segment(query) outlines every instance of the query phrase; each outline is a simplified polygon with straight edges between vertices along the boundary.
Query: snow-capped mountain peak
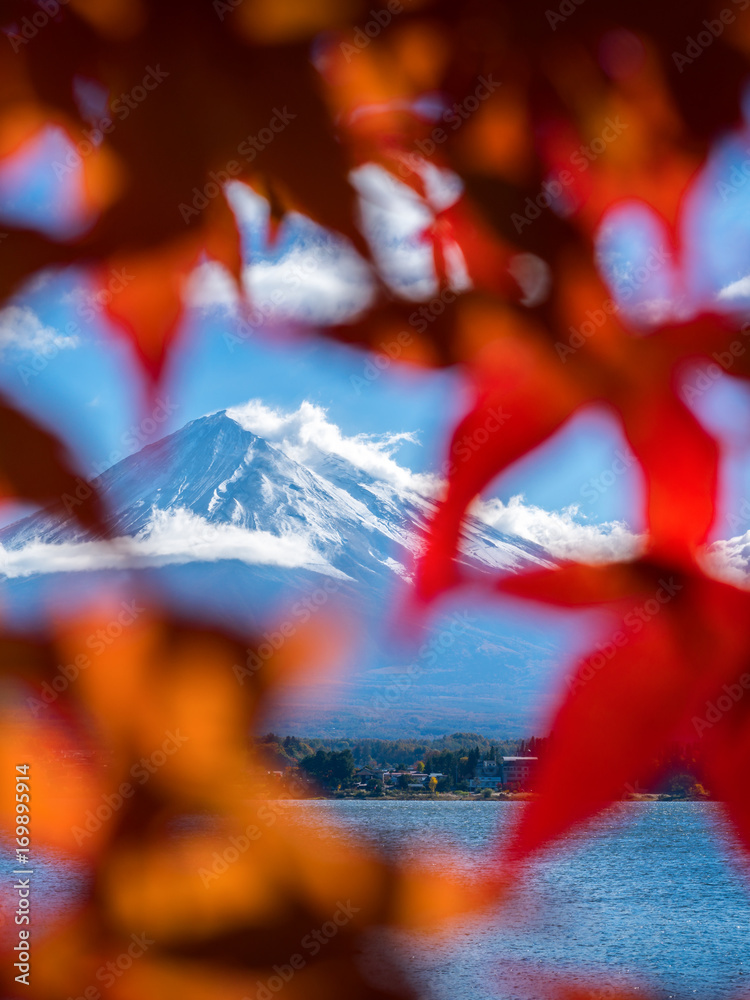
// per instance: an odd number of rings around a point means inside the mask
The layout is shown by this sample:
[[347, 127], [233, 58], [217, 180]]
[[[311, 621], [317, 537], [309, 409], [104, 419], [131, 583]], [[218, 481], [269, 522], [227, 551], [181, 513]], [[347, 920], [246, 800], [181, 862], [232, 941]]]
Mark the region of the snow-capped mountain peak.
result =
[[[280, 547], [298, 539], [300, 546], [316, 554], [315, 569], [330, 568], [358, 580], [388, 571], [404, 577], [418, 548], [421, 532], [436, 502], [409, 489], [378, 479], [341, 455], [327, 454], [312, 469], [244, 427], [224, 410], [191, 422], [178, 431], [119, 462], [100, 476], [97, 483], [107, 506], [113, 536], [134, 539], [135, 548], [168, 535], [169, 519], [185, 533], [184, 552], [171, 543], [162, 558], [187, 561], [191, 535], [228, 528], [279, 540]], [[466, 558], [475, 565], [509, 568], [549, 562], [548, 554], [534, 543], [507, 535], [473, 518], [467, 526]], [[89, 541], [78, 526], [40, 512], [2, 530], [0, 539], [6, 554], [6, 575], [12, 575], [8, 554], [28, 547]], [[253, 563], [252, 549], [238, 547], [238, 557]], [[206, 559], [204, 538], [195, 558]]]
[[[4, 601], [17, 619], [29, 608], [43, 609], [61, 596], [86, 602], [103, 586], [132, 585], [131, 571], [137, 571], [136, 592], [140, 594], [146, 578], [156, 577], [161, 597], [194, 614], [259, 632], [280, 613], [289, 615], [296, 599], [316, 592], [325, 576], [335, 582], [336, 602], [360, 621], [362, 642], [343, 708], [315, 708], [306, 700], [284, 717], [287, 730], [324, 732], [341, 725], [350, 731], [393, 732], [408, 714], [408, 725], [455, 727], [472, 722], [493, 727], [498, 714], [520, 727], [528, 716], [537, 678], [553, 662], [550, 645], [527, 634], [520, 639], [470, 616], [450, 628], [450, 648], [440, 646], [433, 668], [417, 684], [410, 674], [408, 693], [399, 694], [399, 706], [382, 715], [370, 710], [388, 677], [407, 654], [390, 645], [383, 624], [408, 581], [427, 521], [438, 500], [413, 488], [421, 480], [394, 474], [388, 454], [362, 450], [358, 441], [329, 441], [329, 449], [287, 447], [282, 433], [273, 443], [242, 424], [224, 410], [198, 419], [116, 464], [95, 482], [107, 507], [113, 541], [91, 538], [73, 521], [63, 521], [42, 510], [0, 531], [0, 580]], [[477, 573], [551, 564], [552, 558], [540, 545], [468, 518], [463, 556], [465, 567]], [[423, 702], [431, 690], [438, 701]]]

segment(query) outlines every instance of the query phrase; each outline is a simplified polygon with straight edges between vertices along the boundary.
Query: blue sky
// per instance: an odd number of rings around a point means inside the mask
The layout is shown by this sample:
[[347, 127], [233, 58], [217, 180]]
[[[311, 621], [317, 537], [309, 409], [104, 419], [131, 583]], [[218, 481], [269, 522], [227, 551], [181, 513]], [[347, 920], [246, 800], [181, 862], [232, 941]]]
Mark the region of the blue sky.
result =
[[[366, 353], [311, 334], [278, 344], [260, 332], [245, 338], [224, 337], [236, 328], [232, 317], [222, 306], [190, 310], [182, 335], [183, 348], [168, 374], [163, 395], [174, 412], [152, 435], [143, 434], [143, 445], [203, 414], [256, 399], [284, 411], [296, 409], [304, 400], [319, 404], [346, 435], [414, 432], [418, 444], [406, 440], [399, 446], [398, 461], [417, 472], [436, 470], [452, 428], [468, 403], [467, 388], [455, 370], [428, 371], [394, 364], [376, 376]], [[31, 311], [42, 328], [61, 334], [61, 347], [46, 348], [47, 355], [6, 347], [5, 363], [0, 367], [0, 385], [5, 393], [56, 430], [74, 447], [82, 468], [100, 467], [111, 457], [135, 450], [122, 438], [141, 424], [137, 404], [138, 373], [126, 343], [96, 320], [85, 321], [71, 297], [81, 286], [82, 275], [71, 272], [41, 282], [15, 301], [18, 308]], [[633, 516], [639, 480], [635, 469], [617, 477], [616, 487], [608, 488], [606, 472], [626, 448], [614, 418], [591, 412], [579, 415], [552, 441], [508, 473], [501, 483], [503, 496], [523, 493], [529, 502], [554, 511], [575, 502], [584, 514], [598, 522]]]
[[[283, 411], [296, 410], [304, 400], [320, 405], [345, 435], [409, 433], [415, 437], [399, 444], [398, 461], [417, 473], [439, 469], [450, 430], [467, 406], [468, 392], [458, 371], [424, 371], [393, 365], [369, 382], [366, 354], [314, 335], [256, 331], [247, 337], [238, 332], [231, 293], [216, 266], [206, 263], [190, 292], [180, 351], [168, 372], [163, 391], [172, 415], [146, 433], [139, 406], [140, 377], [126, 341], [105, 327], [84, 271], [72, 269], [35, 277], [3, 314], [0, 389], [20, 406], [57, 430], [74, 450], [83, 472], [88, 476], [140, 446], [208, 412], [257, 399]], [[750, 137], [739, 135], [720, 143], [687, 209], [684, 227], [694, 249], [685, 261], [689, 293], [677, 281], [674, 260], [654, 268], [648, 262], [663, 233], [661, 221], [645, 206], [617, 206], [604, 222], [600, 247], [602, 262], [614, 289], [628, 283], [637, 287], [623, 308], [637, 311], [647, 336], [650, 311], [661, 312], [665, 300], [678, 310], [688, 310], [734, 286], [728, 307], [750, 312], [750, 288], [741, 284], [750, 228], [736, 208], [750, 204], [750, 184], [738, 183], [732, 170], [749, 158]], [[490, 491], [504, 500], [521, 493], [528, 504], [554, 512], [575, 504], [579, 521], [598, 524], [622, 519], [640, 531], [641, 477], [612, 414], [591, 409], [575, 416], [552, 440], [509, 470]], [[309, 322], [351, 317], [367, 304], [371, 290], [366, 270], [342, 242], [298, 217], [285, 225], [274, 248], [266, 243], [267, 208], [260, 198], [236, 190], [230, 194], [240, 224], [249, 266], [245, 278], [254, 302], [264, 302], [274, 287], [282, 288], [281, 312]], [[435, 286], [419, 233], [430, 213], [411, 193], [373, 171], [361, 170], [356, 178], [369, 231], [395, 288], [417, 299]], [[728, 446], [722, 487], [727, 510], [738, 509], [750, 492], [750, 466], [745, 431], [750, 413], [746, 388], [724, 376], [703, 392], [693, 408]], [[59, 135], [53, 135], [47, 148], [37, 147], [27, 157], [24, 172], [0, 177], [0, 217], [10, 222], [23, 220], [58, 233], [82, 223], [72, 210], [60, 213], [59, 184], [50, 180], [49, 158], [62, 156]], [[456, 196], [456, 181], [434, 173], [433, 188], [447, 201]], [[719, 181], [736, 179], [731, 208]], [[646, 281], [634, 278], [643, 263], [649, 271]], [[720, 523], [716, 536], [728, 536]]]

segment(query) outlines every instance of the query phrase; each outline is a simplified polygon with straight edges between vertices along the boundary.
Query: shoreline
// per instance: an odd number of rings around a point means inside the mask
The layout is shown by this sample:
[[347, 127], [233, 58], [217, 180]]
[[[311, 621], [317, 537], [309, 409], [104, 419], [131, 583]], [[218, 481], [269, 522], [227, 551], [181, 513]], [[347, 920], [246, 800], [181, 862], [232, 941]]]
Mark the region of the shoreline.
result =
[[[295, 801], [354, 801], [358, 802], [379, 801], [410, 801], [433, 802], [442, 801], [487, 802], [530, 801], [540, 798], [539, 792], [514, 792], [496, 793], [489, 797], [467, 793], [463, 794], [450, 792], [433, 794], [405, 793], [384, 795], [334, 793], [309, 796], [281, 796], [277, 798]], [[705, 797], [676, 796], [665, 793], [630, 793], [619, 800], [614, 800], [613, 804], [620, 802], [712, 802], [717, 800]]]

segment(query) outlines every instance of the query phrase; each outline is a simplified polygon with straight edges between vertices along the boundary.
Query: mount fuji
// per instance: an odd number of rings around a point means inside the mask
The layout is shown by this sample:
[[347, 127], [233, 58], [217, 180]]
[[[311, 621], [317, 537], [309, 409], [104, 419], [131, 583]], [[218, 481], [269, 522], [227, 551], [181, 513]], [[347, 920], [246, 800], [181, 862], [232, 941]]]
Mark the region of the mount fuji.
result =
[[[418, 671], [410, 668], [416, 654], [383, 635], [383, 624], [405, 592], [423, 528], [438, 501], [411, 488], [378, 478], [343, 455], [321, 450], [306, 461], [246, 428], [232, 411], [220, 411], [196, 420], [114, 465], [95, 480], [107, 508], [113, 544], [94, 539], [75, 523], [42, 510], [0, 530], [0, 598], [20, 615], [38, 613], [63, 591], [67, 601], [85, 600], [113, 578], [126, 587], [152, 581], [170, 602], [203, 618], [249, 629], [267, 630], [291, 602], [333, 580], [336, 614], [353, 616], [363, 637], [346, 677], [323, 703], [301, 692], [285, 706], [276, 726], [306, 735], [433, 735], [460, 728], [500, 735], [523, 735], [538, 715], [540, 694], [559, 654], [551, 638], [523, 625], [499, 626], [491, 614], [474, 608], [433, 622], [422, 638], [431, 651]], [[475, 574], [553, 564], [553, 556], [539, 545], [469, 517], [461, 560]], [[383, 698], [395, 686], [398, 696]]]

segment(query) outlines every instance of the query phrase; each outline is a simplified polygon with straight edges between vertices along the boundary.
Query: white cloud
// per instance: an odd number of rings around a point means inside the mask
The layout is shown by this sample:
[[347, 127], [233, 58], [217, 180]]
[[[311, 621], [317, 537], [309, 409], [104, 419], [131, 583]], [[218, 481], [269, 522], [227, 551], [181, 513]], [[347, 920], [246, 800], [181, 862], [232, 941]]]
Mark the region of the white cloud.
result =
[[183, 298], [187, 306], [193, 308], [208, 309], [220, 306], [233, 313], [238, 309], [240, 298], [238, 289], [233, 277], [223, 265], [213, 260], [207, 260], [197, 266], [190, 276], [183, 290]]
[[[392, 289], [405, 298], [417, 301], [435, 296], [439, 290], [435, 271], [432, 243], [424, 236], [435, 221], [435, 212], [451, 206], [461, 194], [462, 184], [457, 175], [448, 170], [440, 170], [426, 161], [420, 161], [420, 173], [425, 186], [427, 198], [422, 198], [410, 187], [376, 164], [368, 163], [352, 172], [351, 181], [359, 194], [363, 225], [385, 281]], [[456, 241], [445, 241], [444, 246], [450, 283], [455, 290], [462, 290], [471, 286], [462, 252]]]
[[[336, 456], [375, 478], [397, 488], [429, 498], [439, 497], [446, 483], [439, 476], [427, 473], [416, 473], [398, 463], [393, 454], [396, 446], [403, 440], [415, 440], [411, 434], [346, 436], [321, 407], [306, 401], [295, 411], [286, 413], [268, 406], [257, 399], [226, 412], [242, 426], [278, 447], [292, 459], [324, 472], [325, 455]], [[638, 552], [642, 543], [641, 537], [632, 533], [624, 522], [584, 523], [576, 519], [578, 511], [573, 506], [560, 512], [552, 512], [525, 503], [522, 497], [514, 497], [506, 504], [498, 499], [476, 501], [470, 512], [481, 521], [499, 530], [539, 544], [555, 558], [572, 559], [595, 563], [630, 558]]]
[[521, 304], [531, 308], [540, 304], [547, 299], [552, 283], [552, 273], [550, 267], [542, 258], [530, 253], [522, 253], [514, 255], [509, 262], [508, 271], [516, 281], [524, 294]]
[[347, 436], [331, 421], [322, 407], [306, 401], [295, 411], [288, 413], [270, 407], [258, 400], [251, 400], [245, 405], [227, 410], [227, 414], [244, 428], [281, 448], [292, 459], [315, 469], [327, 455], [337, 456], [377, 479], [388, 483], [400, 489], [431, 496], [440, 488], [440, 480], [435, 475], [415, 473], [399, 464], [393, 457], [394, 448], [404, 440], [415, 441], [413, 434], [402, 433], [378, 436], [362, 434]]
[[[135, 538], [121, 538], [111, 542], [53, 543], [32, 542], [20, 549], [0, 549], [0, 572], [11, 578], [38, 573], [152, 566], [237, 558], [249, 564], [299, 568], [341, 576], [324, 555], [320, 544], [336, 546], [337, 534], [329, 538], [319, 525], [306, 532], [287, 530], [285, 521], [278, 532], [245, 529], [238, 525], [214, 524], [186, 509], [178, 508], [167, 511], [154, 510], [148, 527]], [[417, 548], [421, 540], [406, 524], [400, 529], [399, 512], [407, 496], [428, 512], [445, 487], [445, 481], [435, 474], [415, 472], [396, 461], [394, 454], [400, 442], [416, 440], [411, 433], [345, 435], [321, 407], [305, 400], [297, 410], [284, 412], [253, 399], [246, 404], [226, 411], [243, 428], [276, 446], [290, 458], [327, 478], [338, 461], [372, 477], [380, 485], [371, 487], [384, 503], [393, 508], [394, 518], [367, 523], [368, 508], [342, 492], [343, 506], [358, 523], [383, 530], [409, 549]], [[639, 551], [642, 540], [622, 522], [582, 523], [574, 506], [557, 513], [528, 504], [518, 495], [505, 504], [499, 499], [480, 500], [470, 508], [475, 519], [467, 524], [464, 550], [492, 567], [512, 569], [530, 554], [495, 550], [498, 543], [482, 536], [478, 521], [511, 536], [538, 544], [554, 558], [596, 563], [631, 558]]]
[[[290, 212], [285, 217], [277, 248], [268, 245], [269, 203], [245, 184], [234, 182], [227, 185], [225, 192], [247, 241], [249, 263], [243, 268], [243, 286], [249, 302], [249, 324], [260, 327], [267, 320], [288, 320], [313, 324], [336, 324], [351, 321], [372, 303], [377, 291], [370, 267], [345, 238], [320, 226], [301, 214]], [[416, 301], [432, 297], [438, 292], [432, 245], [425, 235], [435, 220], [435, 212], [452, 205], [462, 192], [459, 176], [423, 161], [421, 172], [427, 195], [425, 199], [376, 164], [367, 164], [350, 173], [352, 184], [359, 194], [362, 225], [386, 282], [404, 298]], [[234, 315], [241, 306], [231, 278], [224, 268], [212, 261], [200, 264], [190, 277], [184, 293], [186, 304], [198, 308], [222, 307]], [[472, 286], [458, 243], [447, 241], [444, 247], [451, 285], [458, 291]]]
[[449, 169], [438, 167], [428, 160], [424, 160], [421, 170], [421, 175], [423, 179], [427, 199], [431, 207], [438, 212], [447, 209], [460, 199], [464, 190], [464, 185], [459, 175]]
[[300, 533], [275, 534], [224, 524], [212, 524], [182, 507], [168, 511], [155, 510], [148, 527], [134, 538], [120, 537], [109, 543], [100, 541], [60, 543], [32, 542], [19, 549], [5, 549], [0, 545], [0, 572], [9, 578], [22, 577], [40, 573], [89, 571], [107, 569], [122, 569], [235, 559], [249, 564], [305, 569], [341, 578], [346, 576], [331, 566], [314, 547], [310, 538]]
[[[269, 205], [266, 200], [241, 183], [230, 183], [225, 192], [249, 245], [249, 262], [243, 268], [242, 283], [248, 302], [246, 318], [252, 326], [260, 327], [268, 320], [291, 320], [314, 324], [337, 324], [351, 320], [370, 304], [375, 294], [375, 286], [370, 267], [344, 238], [323, 228], [299, 213], [290, 212], [285, 216], [277, 247], [268, 246]], [[235, 315], [241, 306], [236, 284], [226, 269], [215, 261], [205, 261], [194, 270], [184, 290], [185, 301], [190, 307], [201, 308], [221, 307]]]
[[81, 341], [75, 336], [62, 334], [50, 326], [45, 326], [33, 310], [25, 306], [12, 305], [0, 310], [0, 354], [10, 351], [41, 355], [45, 357], [51, 356], [58, 351], [77, 347]]
[[633, 534], [624, 522], [606, 522], [602, 524], [584, 524], [575, 519], [577, 508], [569, 507], [560, 512], [548, 511], [536, 506], [525, 504], [522, 497], [516, 495], [506, 504], [497, 499], [476, 502], [471, 512], [480, 519], [501, 531], [535, 542], [556, 558], [596, 563], [633, 558], [642, 547], [643, 537]]
[[726, 540], [720, 540], [713, 543], [705, 549], [701, 562], [706, 572], [718, 579], [740, 586], [746, 587], [750, 585], [750, 530], [742, 535]]
[[694, 315], [694, 308], [686, 302], [666, 297], [655, 297], [636, 300], [629, 304], [625, 303], [621, 308], [624, 315], [637, 326], [648, 327], [654, 327], [671, 323], [687, 321]]
[[270, 213], [270, 208], [268, 200], [259, 195], [247, 184], [237, 181], [232, 181], [225, 186], [224, 193], [234, 213], [241, 222], [265, 234], [268, 224]]
[[374, 284], [369, 267], [342, 239], [326, 234], [324, 230], [305, 219], [304, 226], [312, 229], [307, 238], [303, 237], [278, 260], [257, 260], [244, 269], [243, 278], [252, 311], [256, 307], [276, 318], [291, 319], [314, 324], [336, 324], [349, 321], [371, 304], [374, 296]]
[[[374, 287], [369, 267], [343, 240], [331, 235], [300, 216], [296, 216], [294, 225], [301, 230], [291, 247], [276, 259], [258, 258], [244, 267], [242, 275], [243, 290], [247, 298], [246, 318], [253, 327], [261, 327], [267, 321], [291, 320], [313, 324], [331, 325], [350, 321], [372, 302]], [[206, 309], [220, 307], [235, 315], [240, 308], [240, 296], [235, 282], [225, 267], [214, 261], [205, 261], [191, 273], [182, 296], [189, 307]]]
[[[269, 203], [243, 183], [229, 183], [225, 192], [248, 239], [250, 263], [243, 270], [243, 283], [251, 308], [260, 308], [259, 318], [287, 319], [316, 324], [335, 324], [352, 320], [373, 301], [376, 291], [370, 267], [345, 239], [295, 212], [287, 213], [279, 240], [283, 251], [268, 246]], [[431, 243], [423, 236], [435, 220], [435, 211], [451, 205], [461, 194], [461, 181], [449, 171], [440, 171], [425, 162], [423, 177], [427, 190], [427, 201], [378, 165], [366, 164], [351, 173], [351, 182], [360, 195], [362, 224], [386, 282], [403, 297], [417, 301], [434, 296], [438, 291]], [[217, 263], [209, 262], [200, 265], [191, 277], [185, 292], [187, 304], [201, 308], [220, 306], [234, 313], [240, 305], [229, 275]], [[459, 245], [449, 242], [445, 248], [451, 283], [458, 290], [471, 286]]]
[[735, 281], [726, 286], [719, 291], [717, 297], [721, 301], [733, 301], [750, 297], [750, 275]]

